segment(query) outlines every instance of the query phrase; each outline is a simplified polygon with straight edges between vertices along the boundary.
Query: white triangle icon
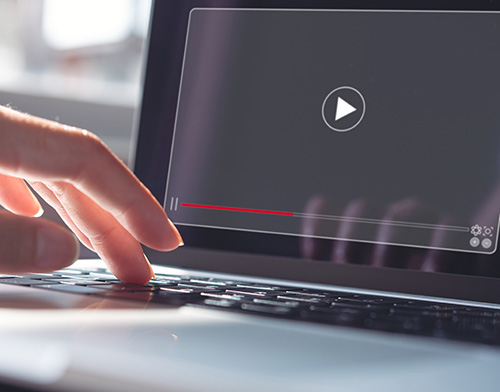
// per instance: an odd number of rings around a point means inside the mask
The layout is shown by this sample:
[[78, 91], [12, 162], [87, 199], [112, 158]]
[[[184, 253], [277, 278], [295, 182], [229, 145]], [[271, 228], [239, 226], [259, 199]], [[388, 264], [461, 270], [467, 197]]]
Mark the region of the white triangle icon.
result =
[[337, 102], [337, 106], [336, 110], [335, 121], [336, 121], [352, 113], [357, 110], [357, 109], [348, 103], [344, 100], [342, 98], [338, 97]]

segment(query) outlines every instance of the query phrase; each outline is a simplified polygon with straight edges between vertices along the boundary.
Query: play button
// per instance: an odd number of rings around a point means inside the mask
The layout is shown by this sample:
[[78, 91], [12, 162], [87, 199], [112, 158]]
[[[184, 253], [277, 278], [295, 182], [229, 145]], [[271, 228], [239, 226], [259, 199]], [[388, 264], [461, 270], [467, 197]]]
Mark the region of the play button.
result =
[[364, 116], [365, 112], [365, 100], [359, 91], [351, 87], [344, 86], [331, 91], [326, 97], [322, 106], [322, 116], [325, 123], [328, 127], [338, 132], [345, 132], [353, 129], [360, 123]]
[[352, 113], [357, 110], [357, 109], [344, 100], [340, 97], [338, 97], [337, 100], [337, 106], [336, 110], [335, 121], [337, 121], [342, 118]]

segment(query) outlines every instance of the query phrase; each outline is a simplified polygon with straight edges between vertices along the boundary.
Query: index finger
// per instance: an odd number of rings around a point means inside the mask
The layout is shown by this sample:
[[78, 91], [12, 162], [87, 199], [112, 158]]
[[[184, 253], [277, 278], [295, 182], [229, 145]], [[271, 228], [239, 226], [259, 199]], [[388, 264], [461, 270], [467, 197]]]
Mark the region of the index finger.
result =
[[65, 181], [70, 183], [93, 200], [104, 209], [108, 211], [140, 242], [150, 247], [160, 250], [171, 250], [182, 244], [182, 240], [176, 228], [168, 218], [164, 210], [149, 191], [134, 175], [109, 149], [98, 137], [87, 131], [28, 115], [0, 106], [0, 172], [28, 180], [47, 181]]

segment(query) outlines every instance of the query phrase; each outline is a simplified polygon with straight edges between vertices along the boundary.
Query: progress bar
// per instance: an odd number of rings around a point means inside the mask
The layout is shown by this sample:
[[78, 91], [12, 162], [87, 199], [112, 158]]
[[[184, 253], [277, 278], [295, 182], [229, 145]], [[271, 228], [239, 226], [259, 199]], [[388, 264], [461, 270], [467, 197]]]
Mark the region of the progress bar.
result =
[[[301, 218], [309, 218], [325, 220], [339, 221], [369, 224], [374, 224], [407, 227], [422, 229], [433, 229], [453, 231], [464, 232], [469, 232], [471, 228], [467, 227], [413, 222], [393, 221], [370, 219], [355, 217], [348, 217], [328, 215], [312, 214], [297, 212], [291, 212], [245, 208], [211, 205], [186, 203], [182, 203], [181, 206], [195, 208], [227, 211], [252, 213], [285, 216], [291, 216]], [[175, 207], [173, 207], [174, 203], [174, 198], [172, 198], [171, 206], [171, 210], [177, 210], [178, 199], [175, 200]]]
[[242, 208], [230, 207], [210, 205], [195, 204], [187, 203], [182, 203], [181, 206], [183, 207], [187, 207], [217, 210], [232, 211], [263, 214], [275, 215], [290, 216], [294, 216], [294, 212], [286, 212], [280, 211], [264, 210], [256, 209]]

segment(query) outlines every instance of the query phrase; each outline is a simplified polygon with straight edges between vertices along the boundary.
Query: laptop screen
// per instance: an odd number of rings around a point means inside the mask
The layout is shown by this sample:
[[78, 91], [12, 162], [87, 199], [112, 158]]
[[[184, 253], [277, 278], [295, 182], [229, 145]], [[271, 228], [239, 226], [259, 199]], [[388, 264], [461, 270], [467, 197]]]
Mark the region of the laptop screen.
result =
[[[497, 245], [500, 210], [500, 62], [500, 13], [494, 10], [420, 9], [344, 9], [332, 1], [278, 3], [279, 9], [268, 1], [172, 1], [169, 6], [156, 5], [135, 170], [163, 203], [170, 218], [179, 227], [188, 245], [295, 257], [335, 264], [453, 273], [490, 277], [499, 275]], [[145, 108], [156, 112], [154, 132], [143, 138]], [[163, 19], [164, 51], [158, 54], [156, 19]]]

